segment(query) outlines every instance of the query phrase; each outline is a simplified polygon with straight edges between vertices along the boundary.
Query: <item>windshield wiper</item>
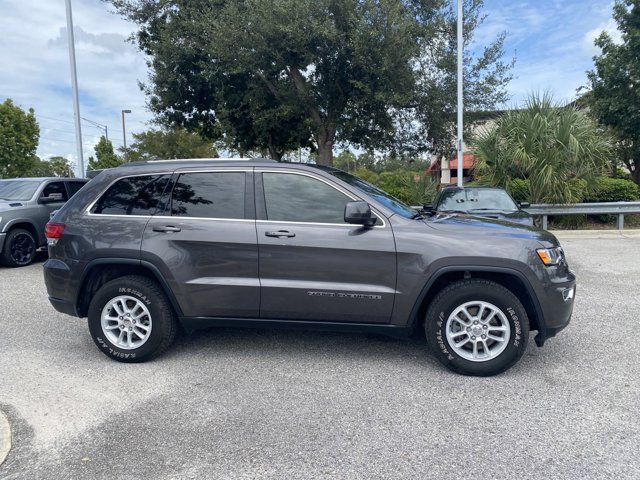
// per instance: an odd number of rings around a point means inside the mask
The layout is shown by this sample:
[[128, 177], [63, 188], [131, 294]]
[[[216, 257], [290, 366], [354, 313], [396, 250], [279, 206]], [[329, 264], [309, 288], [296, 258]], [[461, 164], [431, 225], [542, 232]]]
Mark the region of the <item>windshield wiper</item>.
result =
[[421, 212], [417, 211], [416, 212], [416, 213], [411, 216], [412, 221], [413, 220], [418, 219], [424, 219], [424, 217]]

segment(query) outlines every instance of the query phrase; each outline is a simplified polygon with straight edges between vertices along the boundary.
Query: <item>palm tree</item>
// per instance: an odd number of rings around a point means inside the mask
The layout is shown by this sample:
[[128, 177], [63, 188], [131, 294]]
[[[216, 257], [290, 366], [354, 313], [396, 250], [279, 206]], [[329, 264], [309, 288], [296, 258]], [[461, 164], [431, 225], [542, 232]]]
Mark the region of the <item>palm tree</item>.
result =
[[525, 108], [509, 111], [499, 118], [494, 128], [481, 133], [474, 143], [478, 162], [475, 169], [475, 173], [480, 183], [506, 188], [511, 179], [527, 179], [529, 201], [535, 203], [573, 203], [582, 201], [585, 189], [591, 186], [601, 172], [611, 153], [611, 142], [597, 127], [594, 121], [584, 112], [571, 105], [562, 107], [555, 103], [551, 95], [546, 93], [542, 95], [531, 94], [526, 101]]

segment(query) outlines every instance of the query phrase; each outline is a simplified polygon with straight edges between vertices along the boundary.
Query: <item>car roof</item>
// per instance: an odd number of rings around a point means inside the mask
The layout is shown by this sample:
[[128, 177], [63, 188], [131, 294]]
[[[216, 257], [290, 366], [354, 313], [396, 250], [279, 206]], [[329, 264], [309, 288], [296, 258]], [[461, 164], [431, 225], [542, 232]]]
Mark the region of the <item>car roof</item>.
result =
[[0, 181], [14, 180], [25, 181], [42, 182], [50, 180], [63, 181], [87, 181], [87, 179], [80, 178], [58, 177], [20, 177], [18, 178], [14, 178], [0, 179]]
[[204, 168], [215, 167], [262, 167], [266, 166], [270, 168], [314, 167], [317, 165], [313, 164], [290, 162], [279, 162], [275, 160], [263, 158], [204, 158], [200, 159], [178, 159], [156, 160], [126, 163], [106, 170], [112, 171], [120, 175], [126, 175], [129, 171], [133, 171], [137, 174], [149, 172], [172, 171], [179, 169]]

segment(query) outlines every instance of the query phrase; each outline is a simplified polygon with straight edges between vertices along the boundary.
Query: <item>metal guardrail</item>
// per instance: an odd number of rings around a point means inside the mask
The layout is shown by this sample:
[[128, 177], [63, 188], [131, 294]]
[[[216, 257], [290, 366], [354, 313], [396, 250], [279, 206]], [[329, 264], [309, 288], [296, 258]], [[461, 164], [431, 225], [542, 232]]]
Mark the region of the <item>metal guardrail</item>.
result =
[[[548, 227], [548, 216], [553, 215], [575, 215], [586, 214], [591, 215], [608, 214], [617, 216], [617, 228], [621, 231], [624, 227], [624, 216], [627, 214], [640, 214], [640, 201], [636, 202], [609, 202], [591, 203], [569, 204], [533, 204], [528, 207], [521, 209], [534, 216], [542, 216], [542, 228], [546, 230]], [[412, 208], [420, 209], [418, 206]]]
[[591, 215], [606, 214], [617, 215], [617, 228], [621, 231], [624, 227], [624, 218], [625, 214], [640, 214], [640, 202], [603, 202], [599, 203], [561, 204], [560, 205], [546, 204], [534, 204], [529, 207], [522, 209], [530, 214], [542, 217], [542, 228], [546, 230], [548, 226], [548, 215], [572, 215], [587, 214]]

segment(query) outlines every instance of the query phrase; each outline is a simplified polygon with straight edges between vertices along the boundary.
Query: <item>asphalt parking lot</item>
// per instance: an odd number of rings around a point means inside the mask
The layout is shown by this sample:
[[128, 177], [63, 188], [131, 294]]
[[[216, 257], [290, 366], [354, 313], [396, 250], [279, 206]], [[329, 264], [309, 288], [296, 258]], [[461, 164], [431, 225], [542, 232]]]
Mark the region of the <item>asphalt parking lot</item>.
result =
[[369, 335], [229, 329], [204, 331], [181, 337], [171, 352], [150, 363], [137, 365], [118, 364], [101, 354], [93, 344], [84, 321], [56, 313], [46, 299], [40, 263], [21, 269], [0, 269], [0, 406], [11, 422], [13, 447], [0, 470], [1, 479], [168, 478], [276, 478], [280, 479], [463, 478], [640, 478], [640, 343], [636, 338], [640, 328], [640, 237], [630, 238], [566, 238], [562, 242], [579, 282], [574, 317], [568, 329], [539, 350], [532, 340], [521, 362], [505, 374], [491, 378], [470, 378], [451, 374], [430, 357], [423, 341], [390, 339]]

